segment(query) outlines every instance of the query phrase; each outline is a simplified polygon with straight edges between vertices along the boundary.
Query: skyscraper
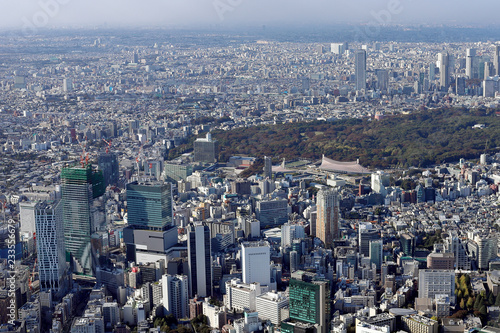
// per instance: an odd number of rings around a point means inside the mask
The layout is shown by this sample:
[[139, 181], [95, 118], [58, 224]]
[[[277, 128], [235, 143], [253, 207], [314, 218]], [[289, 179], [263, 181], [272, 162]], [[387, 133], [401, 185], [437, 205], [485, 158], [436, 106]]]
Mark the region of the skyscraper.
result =
[[112, 185], [117, 185], [119, 178], [119, 167], [117, 155], [114, 153], [102, 153], [104, 154], [99, 154], [98, 159], [98, 164], [100, 171], [102, 169], [105, 186]]
[[128, 224], [137, 229], [155, 230], [160, 231], [168, 229], [173, 223], [172, 191], [172, 187], [171, 183], [165, 182], [133, 182], [126, 185], [127, 193]]
[[370, 263], [376, 265], [378, 271], [380, 271], [383, 260], [383, 243], [381, 239], [377, 240], [373, 240], [369, 242], [369, 251]]
[[448, 53], [441, 53], [440, 55], [439, 53], [440, 67], [440, 83], [441, 89], [447, 89], [449, 85], [450, 80], [449, 63], [449, 57]]
[[377, 86], [378, 90], [383, 91], [387, 91], [389, 86], [389, 74], [388, 70], [382, 69], [377, 69], [376, 68], [375, 73], [377, 77]]
[[172, 187], [171, 183], [163, 182], [135, 182], [127, 184], [127, 201], [128, 227], [124, 229], [123, 235], [127, 248], [127, 257], [129, 261], [134, 261], [139, 264], [140, 263], [154, 262], [160, 259], [166, 260], [165, 251], [172, 246], [177, 243], [177, 230], [173, 224]]
[[339, 197], [336, 189], [322, 188], [317, 195], [317, 209], [316, 232], [316, 236], [322, 240], [327, 248], [332, 245], [332, 241], [340, 236], [339, 231]]
[[188, 226], [188, 253], [189, 287], [189, 293], [192, 298], [195, 294], [201, 297], [211, 296], [212, 290], [211, 240], [209, 227], [205, 224], [198, 223], [200, 224], [192, 224]]
[[356, 90], [361, 90], [366, 88], [366, 51], [364, 50], [357, 50], [355, 53], [355, 66], [356, 86]]
[[93, 218], [98, 214], [93, 214], [94, 205], [93, 204], [95, 199], [103, 195], [105, 189], [102, 174], [101, 172], [92, 170], [91, 164], [84, 167], [79, 167], [63, 168], [61, 175], [62, 207], [64, 230], [65, 243], [66, 251], [70, 253], [72, 260], [73, 272], [78, 274], [89, 275], [93, 275], [94, 271], [96, 258], [92, 252], [90, 239], [92, 234], [97, 228], [98, 221]]
[[329, 332], [330, 308], [330, 291], [329, 282], [324, 280], [318, 279], [312, 274], [298, 271], [291, 276], [289, 290], [289, 307], [291, 323], [282, 323], [282, 326], [285, 325], [285, 332], [293, 331], [292, 327], [294, 326], [293, 322], [319, 325], [317, 333], [324, 333]]
[[430, 83], [432, 83], [434, 81], [435, 77], [435, 67], [436, 67], [434, 63], [430, 63], [432, 64], [429, 64], [429, 76], [428, 78]]
[[270, 157], [265, 156], [264, 159], [264, 178], [267, 178], [272, 179], [272, 161]]
[[189, 317], [189, 313], [188, 278], [186, 275], [170, 275], [166, 274], [162, 276], [163, 304], [165, 309], [167, 313], [172, 314], [177, 318], [185, 318]]
[[65, 253], [64, 234], [62, 218], [62, 206], [60, 200], [52, 203], [40, 202], [35, 205], [35, 222], [37, 241], [36, 243], [40, 286], [40, 291], [45, 291], [52, 290], [53, 294], [58, 298], [62, 297], [67, 287], [67, 267], [65, 257]]
[[456, 80], [456, 87], [455, 91], [457, 95], [461, 95], [459, 96], [465, 95], [466, 81], [465, 77], [457, 77]]
[[493, 76], [494, 76], [495, 69], [493, 65], [493, 63], [486, 61], [488, 62], [484, 62], [484, 74], [483, 79], [485, 80], [490, 77]]
[[500, 45], [495, 45], [494, 48], [493, 64], [494, 68], [494, 75], [500, 75]]
[[468, 49], [466, 50], [467, 54], [466, 61], [466, 74], [470, 80], [476, 78], [476, 74], [474, 70], [476, 59], [476, 49], [472, 48], [473, 49]]
[[207, 133], [206, 138], [198, 138], [194, 143], [194, 162], [200, 162], [213, 163], [217, 161], [218, 148], [218, 144], [216, 140], [213, 140], [210, 133]]
[[270, 275], [270, 244], [266, 241], [262, 241], [258, 242], [246, 242], [242, 243], [241, 255], [242, 265], [242, 275], [244, 283], [249, 284], [256, 282], [261, 283], [259, 284], [269, 286], [271, 282]]

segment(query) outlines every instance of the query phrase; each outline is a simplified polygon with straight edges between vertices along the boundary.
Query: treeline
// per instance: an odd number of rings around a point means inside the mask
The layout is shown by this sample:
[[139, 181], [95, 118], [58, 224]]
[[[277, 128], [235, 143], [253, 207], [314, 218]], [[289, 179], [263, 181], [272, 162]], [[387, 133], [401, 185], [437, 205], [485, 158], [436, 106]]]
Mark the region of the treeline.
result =
[[[482, 152], [494, 152], [500, 144], [500, 119], [490, 110], [475, 111], [451, 109], [439, 109], [389, 117], [379, 121], [368, 119], [349, 119], [330, 123], [321, 121], [260, 126], [228, 131], [217, 131], [212, 134], [219, 142], [220, 149], [219, 160], [224, 161], [231, 156], [239, 154], [258, 157], [271, 156], [276, 163], [282, 158], [291, 159], [303, 158], [314, 160], [320, 159], [323, 154], [330, 158], [341, 161], [354, 161], [358, 159], [362, 165], [373, 168], [384, 168], [394, 166], [407, 167], [411, 166], [424, 167], [434, 164], [457, 161], [461, 158], [478, 158]], [[485, 124], [485, 129], [473, 129], [474, 124]]]

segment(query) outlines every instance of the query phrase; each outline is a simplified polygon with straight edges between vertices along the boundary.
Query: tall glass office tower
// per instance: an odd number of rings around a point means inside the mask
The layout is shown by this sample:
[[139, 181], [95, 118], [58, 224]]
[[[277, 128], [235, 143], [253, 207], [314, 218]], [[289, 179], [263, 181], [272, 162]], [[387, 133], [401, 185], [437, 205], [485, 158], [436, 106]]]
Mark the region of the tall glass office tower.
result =
[[127, 200], [128, 224], [136, 229], [143, 229], [159, 231], [165, 230], [172, 226], [173, 220], [172, 195], [172, 184], [168, 182], [140, 183], [135, 182], [127, 184]]
[[104, 185], [102, 172], [93, 170], [90, 164], [84, 167], [79, 167], [63, 168], [61, 175], [62, 209], [64, 229], [65, 245], [67, 253], [71, 256], [71, 261], [73, 273], [84, 275], [94, 275], [94, 271], [96, 258], [93, 257], [90, 239], [92, 234], [96, 228], [96, 221], [93, 220], [93, 215], [91, 211], [94, 199], [104, 194]]
[[34, 206], [36, 234], [37, 240], [36, 244], [37, 250], [38, 266], [40, 286], [40, 291], [45, 291], [52, 290], [57, 299], [63, 296], [68, 286], [67, 281], [67, 267], [65, 259], [65, 248], [64, 235], [61, 210], [62, 206], [60, 201], [56, 201], [52, 203], [44, 202], [39, 202]]

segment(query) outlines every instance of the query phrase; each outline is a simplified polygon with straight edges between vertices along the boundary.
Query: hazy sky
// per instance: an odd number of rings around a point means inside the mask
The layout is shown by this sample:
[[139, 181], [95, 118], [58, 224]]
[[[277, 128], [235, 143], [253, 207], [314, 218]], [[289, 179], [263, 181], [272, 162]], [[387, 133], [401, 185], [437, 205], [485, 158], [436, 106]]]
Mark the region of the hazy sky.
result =
[[[417, 23], [448, 24], [499, 25], [498, 15], [500, 8], [500, 0], [478, 0], [474, 1], [464, 0], [141, 0], [0, 0], [0, 28], [21, 28], [31, 25], [39, 27], [70, 26], [93, 26], [105, 24], [112, 26], [159, 25], [184, 27], [211, 24], [234, 26], [240, 24], [270, 24], [347, 23], [366, 23], [413, 24]], [[377, 15], [381, 13], [391, 15]]]

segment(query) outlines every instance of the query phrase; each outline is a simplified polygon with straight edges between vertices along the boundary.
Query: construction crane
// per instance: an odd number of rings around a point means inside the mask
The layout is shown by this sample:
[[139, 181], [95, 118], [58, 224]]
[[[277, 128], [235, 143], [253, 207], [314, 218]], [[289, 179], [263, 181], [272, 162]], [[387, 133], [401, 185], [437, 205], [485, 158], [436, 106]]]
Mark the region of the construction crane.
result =
[[36, 268], [37, 262], [37, 258], [35, 258], [33, 269], [31, 273], [30, 272], [30, 277], [28, 283], [28, 284], [30, 291], [33, 291], [32, 284], [33, 283], [35, 279], [35, 275], [37, 274]]
[[112, 144], [111, 140], [109, 141], [108, 141], [104, 139], [102, 139], [104, 142], [108, 144], [108, 146], [106, 148], [106, 153], [109, 153], [109, 149], [110, 149]]
[[[82, 154], [80, 159], [80, 163], [82, 166], [82, 168], [85, 168], [88, 164], [89, 159], [89, 155], [86, 151], [86, 141], [82, 144], [78, 138], [77, 139], [77, 140], [79, 144], [82, 148]], [[85, 140], [87, 140], [87, 137], [85, 137]]]

